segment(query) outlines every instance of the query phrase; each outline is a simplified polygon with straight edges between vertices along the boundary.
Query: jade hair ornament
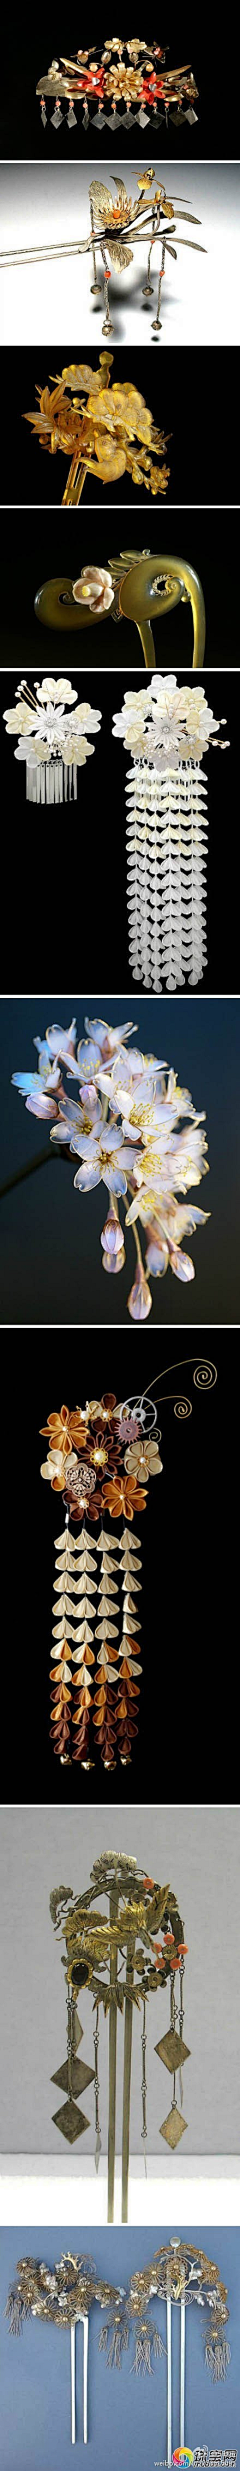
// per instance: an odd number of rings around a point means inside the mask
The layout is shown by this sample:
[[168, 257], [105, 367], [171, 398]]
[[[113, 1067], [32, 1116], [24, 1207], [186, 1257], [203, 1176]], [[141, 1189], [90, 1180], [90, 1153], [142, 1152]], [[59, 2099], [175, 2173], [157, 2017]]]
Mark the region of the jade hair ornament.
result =
[[59, 631], [77, 631], [102, 621], [109, 612], [117, 620], [123, 617], [136, 625], [140, 636], [146, 667], [155, 668], [156, 660], [152, 621], [171, 612], [182, 601], [190, 603], [193, 625], [193, 668], [202, 668], [205, 648], [205, 611], [203, 594], [199, 577], [183, 556], [182, 558], [165, 555], [151, 556], [148, 551], [136, 554], [137, 551], [109, 559], [108, 568], [89, 564], [83, 567], [80, 575], [75, 582], [65, 576], [52, 579], [37, 590], [34, 603], [36, 615], [44, 626]]

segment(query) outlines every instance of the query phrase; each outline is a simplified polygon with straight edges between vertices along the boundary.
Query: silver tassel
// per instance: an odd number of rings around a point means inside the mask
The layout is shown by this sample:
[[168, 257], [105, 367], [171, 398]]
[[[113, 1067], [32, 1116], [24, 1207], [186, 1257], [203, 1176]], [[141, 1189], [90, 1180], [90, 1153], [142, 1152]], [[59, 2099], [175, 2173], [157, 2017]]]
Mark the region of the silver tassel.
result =
[[205, 2345], [205, 2356], [206, 2364], [209, 2369], [213, 2382], [223, 2381], [226, 2375], [228, 2366], [231, 2358], [231, 2351], [229, 2343], [223, 2338], [214, 2343], [207, 2339]]

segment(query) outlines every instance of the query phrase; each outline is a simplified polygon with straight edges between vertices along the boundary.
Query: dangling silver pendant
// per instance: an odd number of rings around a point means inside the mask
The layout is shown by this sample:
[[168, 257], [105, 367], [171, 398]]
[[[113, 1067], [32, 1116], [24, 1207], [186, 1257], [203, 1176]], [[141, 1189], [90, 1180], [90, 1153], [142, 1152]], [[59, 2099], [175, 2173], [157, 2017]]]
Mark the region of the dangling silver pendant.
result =
[[70, 106], [67, 116], [67, 124], [70, 129], [73, 125], [77, 125], [77, 116], [72, 106]]
[[63, 119], [63, 116], [59, 102], [57, 102], [53, 113], [51, 116], [51, 124], [57, 129]]

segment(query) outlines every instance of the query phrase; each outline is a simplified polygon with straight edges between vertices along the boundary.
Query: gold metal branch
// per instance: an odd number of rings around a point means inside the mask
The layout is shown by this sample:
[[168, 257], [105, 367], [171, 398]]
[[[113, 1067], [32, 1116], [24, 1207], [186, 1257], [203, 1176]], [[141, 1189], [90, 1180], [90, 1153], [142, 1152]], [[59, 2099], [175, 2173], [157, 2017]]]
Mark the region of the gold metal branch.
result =
[[[166, 493], [170, 469], [163, 460], [167, 441], [163, 432], [156, 427], [142, 395], [131, 381], [112, 384], [109, 379], [114, 356], [104, 351], [100, 356], [98, 371], [83, 363], [71, 364], [64, 368], [52, 387], [36, 388], [39, 405], [38, 410], [23, 415], [39, 438], [40, 446], [54, 456], [59, 450], [70, 459], [70, 467], [62, 501], [67, 506], [79, 504], [87, 473], [106, 487], [129, 473], [135, 485], [144, 485], [152, 496]], [[153, 457], [162, 459], [156, 462]]]

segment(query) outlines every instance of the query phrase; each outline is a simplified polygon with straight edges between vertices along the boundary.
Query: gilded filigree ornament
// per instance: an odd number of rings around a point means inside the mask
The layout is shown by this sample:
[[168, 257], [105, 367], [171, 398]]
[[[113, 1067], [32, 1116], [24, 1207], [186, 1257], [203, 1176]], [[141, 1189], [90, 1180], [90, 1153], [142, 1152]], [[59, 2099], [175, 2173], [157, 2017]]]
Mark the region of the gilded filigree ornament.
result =
[[21, 2334], [25, 2322], [30, 2316], [56, 2324], [62, 2331], [69, 2328], [71, 2340], [71, 2435], [72, 2443], [76, 2443], [76, 2329], [79, 2322], [83, 2323], [83, 2442], [88, 2442], [88, 2343], [89, 2317], [94, 2301], [98, 2301], [102, 2310], [109, 2304], [120, 2303], [124, 2295], [121, 2290], [98, 2278], [91, 2256], [80, 2256], [68, 2253], [62, 2255], [52, 2268], [43, 2262], [28, 2257], [18, 2260], [15, 2283], [10, 2287], [5, 2313], [9, 2320], [9, 2332], [15, 2335]]
[[[90, 232], [86, 239], [79, 242], [79, 255], [90, 254], [93, 266], [93, 279], [91, 290], [95, 301], [102, 288], [97, 271], [97, 252], [103, 272], [103, 301], [104, 315], [102, 333], [108, 337], [114, 330], [109, 301], [109, 286], [112, 272], [123, 275], [135, 258], [135, 252], [143, 239], [148, 241], [147, 271], [142, 288], [145, 307], [153, 297], [153, 308], [151, 315], [153, 333], [157, 338], [161, 328], [162, 286], [164, 278], [166, 254], [176, 261], [178, 245], [187, 245], [205, 254], [204, 245], [177, 231], [179, 220], [199, 226], [199, 220], [189, 208], [189, 202], [168, 197], [165, 186], [151, 166], [137, 178], [138, 199], [133, 200], [127, 191], [123, 178], [113, 174], [113, 194], [104, 181], [91, 180], [89, 187], [90, 219]], [[157, 294], [155, 302], [153, 275], [156, 259], [151, 256], [158, 240], [160, 245], [160, 263], [157, 274]]]
[[[157, 338], [161, 330], [162, 285], [164, 280], [166, 252], [176, 261], [178, 245], [187, 245], [205, 254], [204, 246], [177, 230], [179, 220], [200, 226], [199, 220], [189, 209], [189, 201], [167, 196], [165, 186], [151, 166], [137, 180], [139, 195], [134, 201], [128, 193], [121, 175], [112, 175], [116, 198], [105, 182], [92, 180], [89, 187], [90, 231], [85, 239], [49, 241], [41, 248], [28, 247], [1, 252], [0, 264], [8, 267], [22, 264], [43, 263], [91, 254], [93, 278], [91, 286], [95, 309], [102, 304], [104, 311], [102, 334], [108, 338], [114, 331], [109, 302], [109, 286], [112, 274], [121, 276], [134, 262], [136, 248], [146, 239], [148, 248], [146, 276], [142, 285], [145, 309], [153, 296], [152, 331]], [[159, 241], [160, 263], [157, 270], [157, 290], [155, 299], [152, 277], [154, 264], [152, 253]], [[63, 436], [67, 425], [68, 407], [64, 403]], [[97, 264], [97, 252], [100, 260], [99, 270]], [[73, 407], [70, 418], [73, 423]]]
[[218, 736], [220, 725], [209, 708], [202, 686], [178, 686], [176, 675], [154, 675], [146, 688], [125, 691], [122, 708], [113, 718], [113, 736], [122, 740], [135, 768], [127, 772], [127, 891], [129, 962], [133, 980], [162, 994], [164, 986], [171, 994], [180, 985], [197, 986], [207, 964], [206, 922], [208, 837], [207, 774], [201, 768], [210, 746], [226, 748], [230, 742]]
[[[73, 2098], [74, 2022], [80, 1988], [89, 1988], [97, 2018], [97, 2038], [100, 2006], [109, 2023], [108, 2221], [114, 2218], [117, 2033], [118, 2012], [124, 2020], [122, 2163], [122, 2220], [128, 2219], [128, 2187], [133, 2009], [142, 2010], [142, 2132], [145, 2154], [147, 2133], [146, 2110], [146, 2018], [148, 1997], [170, 1984], [170, 2027], [167, 2041], [173, 2036], [173, 2050], [165, 2063], [164, 2043], [154, 2047], [172, 2074], [172, 2099], [168, 2122], [163, 2123], [160, 2134], [174, 2147], [178, 2140], [174, 2127], [180, 2116], [182, 2134], [186, 2126], [182, 2113], [182, 2068], [191, 2053], [183, 2038], [183, 1986], [187, 1946], [177, 1900], [169, 1883], [162, 1887], [138, 1865], [135, 1859], [107, 1851], [94, 1863], [88, 1889], [75, 1895], [62, 1887], [51, 1894], [50, 1909], [54, 1928], [64, 1940], [66, 1953], [62, 1960], [66, 1976], [67, 2000], [67, 2064], [56, 2071], [53, 2080], [65, 2088], [67, 2100], [54, 2115], [54, 2124], [70, 2143], [75, 2142], [89, 2124]], [[75, 2090], [77, 2096], [84, 2081], [90, 2082], [91, 2070], [79, 2070], [75, 2063]], [[99, 2111], [100, 2089], [98, 2076], [97, 2139], [96, 2164], [98, 2168], [100, 2144]], [[97, 1899], [102, 1896], [107, 1900], [107, 1914], [98, 1911]], [[180, 2114], [177, 2107], [176, 2075], [179, 2081]], [[172, 2122], [172, 2137], [167, 2135]]]
[[[177, 127], [187, 121], [192, 127], [198, 118], [194, 106], [199, 95], [190, 62], [172, 70], [166, 68], [166, 49], [155, 42], [149, 44], [138, 39], [125, 40], [113, 38], [100, 45], [78, 50], [76, 55], [53, 60], [47, 73], [38, 82], [36, 92], [40, 99], [41, 118], [43, 127], [47, 124], [46, 102], [54, 100], [54, 108], [51, 112], [51, 124], [57, 131], [63, 120], [62, 102], [68, 105], [65, 119], [70, 130], [76, 123], [76, 105], [82, 104], [84, 130], [91, 125], [100, 133], [108, 125], [113, 135], [120, 126], [130, 130], [137, 122], [145, 132], [152, 113], [156, 127], [164, 117], [167, 127], [169, 118]], [[110, 117], [105, 107], [109, 102], [111, 107]]]
[[[127, 2288], [115, 2287], [98, 2277], [91, 2256], [80, 2257], [67, 2251], [52, 2267], [29, 2257], [18, 2260], [15, 2280], [10, 2288], [5, 2312], [11, 2334], [19, 2334], [30, 2315], [71, 2330], [71, 2441], [76, 2442], [76, 2370], [75, 2347], [77, 2322], [83, 2322], [83, 2440], [88, 2440], [88, 2329], [90, 2312], [96, 2300], [107, 2314], [99, 2338], [99, 2350], [104, 2354], [108, 2367], [120, 2370], [123, 2356], [133, 2343], [133, 2371], [138, 2374], [151, 2374], [157, 2361], [166, 2362], [167, 2461], [172, 2462], [172, 2306], [180, 2311], [179, 2414], [180, 2449], [184, 2451], [185, 2423], [186, 2309], [195, 2304], [204, 2309], [205, 2319], [202, 2331], [205, 2361], [214, 2383], [224, 2380], [232, 2356], [225, 2329], [229, 2321], [228, 2292], [221, 2278], [219, 2268], [201, 2249], [175, 2234], [168, 2244], [157, 2249], [149, 2266], [132, 2274]], [[163, 2332], [148, 2312], [152, 2299], [164, 2306], [166, 2313]]]
[[[156, 428], [144, 398], [131, 381], [111, 384], [110, 373], [113, 362], [113, 355], [105, 352], [101, 355], [97, 372], [84, 362], [68, 365], [56, 379], [52, 392], [47, 386], [35, 389], [40, 402], [38, 410], [24, 414], [44, 449], [55, 455], [58, 449], [71, 461], [62, 501], [62, 505], [79, 505], [87, 475], [110, 486], [128, 473], [137, 487], [145, 486], [152, 496], [165, 495], [169, 477], [169, 468], [163, 460], [167, 442], [162, 431]], [[161, 459], [154, 462], [154, 456]]]

